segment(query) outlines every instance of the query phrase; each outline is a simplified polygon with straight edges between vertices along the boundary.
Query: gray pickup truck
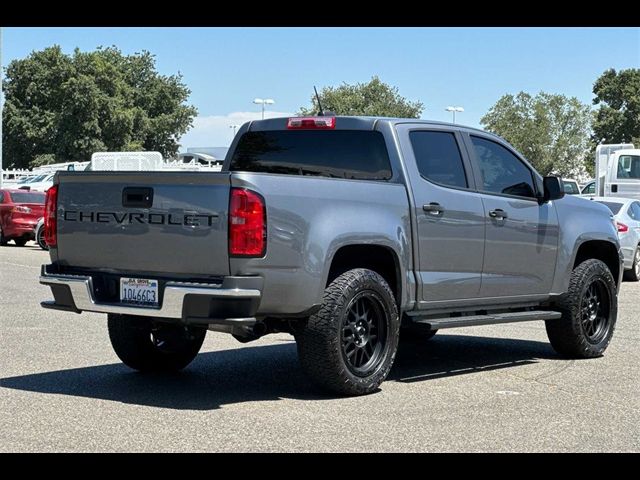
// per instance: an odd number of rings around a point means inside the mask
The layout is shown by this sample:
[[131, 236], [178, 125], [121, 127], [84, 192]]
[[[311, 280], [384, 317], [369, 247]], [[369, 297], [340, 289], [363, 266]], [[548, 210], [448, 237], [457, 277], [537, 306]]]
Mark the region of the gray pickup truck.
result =
[[40, 282], [51, 287], [54, 301], [42, 302], [42, 307], [79, 313], [84, 311], [108, 313], [108, 331], [115, 352], [125, 364], [140, 371], [175, 370], [187, 366], [197, 355], [207, 330], [230, 333], [243, 343], [273, 332], [289, 332], [295, 337], [302, 368], [316, 384], [339, 394], [360, 395], [376, 390], [392, 367], [400, 339], [429, 339], [439, 329], [544, 319], [551, 344], [560, 355], [576, 358], [600, 357], [611, 340], [617, 316], [617, 295], [623, 271], [616, 227], [606, 206], [564, 195], [560, 178], [540, 176], [514, 148], [497, 136], [473, 128], [421, 120], [320, 116], [270, 119], [243, 124], [230, 148], [222, 172], [59, 172], [47, 195], [45, 232], [52, 264], [42, 266]]

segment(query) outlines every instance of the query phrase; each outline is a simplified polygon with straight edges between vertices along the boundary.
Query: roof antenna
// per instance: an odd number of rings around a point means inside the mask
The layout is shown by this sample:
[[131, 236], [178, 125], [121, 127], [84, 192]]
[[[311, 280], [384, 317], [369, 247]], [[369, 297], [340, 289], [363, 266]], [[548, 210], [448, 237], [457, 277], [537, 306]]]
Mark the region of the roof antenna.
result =
[[323, 116], [325, 115], [321, 104], [320, 98], [319, 96], [316, 88], [314, 84], [314, 89], [319, 109], [318, 116]]

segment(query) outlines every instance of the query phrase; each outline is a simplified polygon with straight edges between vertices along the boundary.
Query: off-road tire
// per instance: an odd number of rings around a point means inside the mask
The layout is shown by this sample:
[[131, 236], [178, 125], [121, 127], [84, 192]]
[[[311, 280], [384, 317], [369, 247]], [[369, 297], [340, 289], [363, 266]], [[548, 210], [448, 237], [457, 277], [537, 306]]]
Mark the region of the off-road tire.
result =
[[[594, 259], [588, 259], [576, 267], [572, 272], [568, 290], [554, 306], [563, 314], [560, 320], [546, 320], [546, 329], [551, 345], [559, 354], [571, 358], [592, 358], [601, 356], [609, 345], [614, 331], [617, 315], [617, 288], [612, 275], [607, 266], [602, 261]], [[597, 291], [599, 299], [592, 302], [593, 297], [589, 292]]]
[[[346, 272], [338, 277], [326, 288], [320, 310], [305, 321], [295, 332], [299, 358], [304, 371], [317, 386], [334, 393], [351, 396], [367, 394], [375, 391], [387, 376], [393, 364], [397, 350], [400, 324], [398, 309], [392, 292], [386, 281], [376, 272], [367, 269], [358, 268]], [[358, 357], [363, 362], [358, 368]]]
[[154, 371], [176, 371], [184, 368], [196, 357], [203, 343], [207, 329], [202, 327], [188, 327], [183, 325], [158, 322], [151, 318], [128, 315], [108, 314], [108, 330], [112, 346], [116, 354], [124, 364], [134, 369], [145, 372]]

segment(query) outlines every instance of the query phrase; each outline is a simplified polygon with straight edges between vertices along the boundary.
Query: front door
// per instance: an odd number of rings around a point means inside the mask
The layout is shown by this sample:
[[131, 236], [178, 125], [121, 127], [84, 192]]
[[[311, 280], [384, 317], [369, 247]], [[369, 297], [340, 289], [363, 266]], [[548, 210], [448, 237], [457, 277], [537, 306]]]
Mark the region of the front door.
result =
[[411, 182], [414, 200], [415, 217], [417, 222], [419, 267], [419, 298], [423, 306], [428, 302], [474, 298], [478, 296], [480, 289], [484, 244], [485, 227], [483, 206], [478, 194], [473, 191], [475, 186], [469, 161], [464, 156], [461, 135], [454, 130], [429, 126], [429, 128], [400, 126], [402, 149]]
[[485, 211], [486, 239], [480, 296], [484, 298], [514, 296], [549, 293], [553, 282], [559, 241], [558, 219], [553, 201], [540, 205], [536, 197], [540, 187], [531, 168], [506, 146], [485, 136], [470, 135], [468, 144], [473, 153], [481, 196]]

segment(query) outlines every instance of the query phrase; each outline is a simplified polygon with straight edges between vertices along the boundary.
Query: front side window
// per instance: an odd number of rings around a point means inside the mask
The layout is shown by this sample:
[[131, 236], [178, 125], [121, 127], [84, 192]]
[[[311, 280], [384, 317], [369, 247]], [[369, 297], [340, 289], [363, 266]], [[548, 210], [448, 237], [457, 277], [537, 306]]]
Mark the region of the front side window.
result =
[[535, 197], [535, 191], [532, 173], [528, 167], [506, 148], [499, 144], [481, 137], [471, 136], [472, 141], [479, 164], [483, 180], [483, 190], [487, 192], [525, 197]]
[[595, 182], [591, 182], [583, 189], [582, 194], [595, 194]]
[[417, 165], [421, 175], [432, 182], [447, 186], [462, 188], [468, 188], [462, 157], [457, 143], [454, 134], [449, 132], [421, 131], [412, 131], [409, 135]]

